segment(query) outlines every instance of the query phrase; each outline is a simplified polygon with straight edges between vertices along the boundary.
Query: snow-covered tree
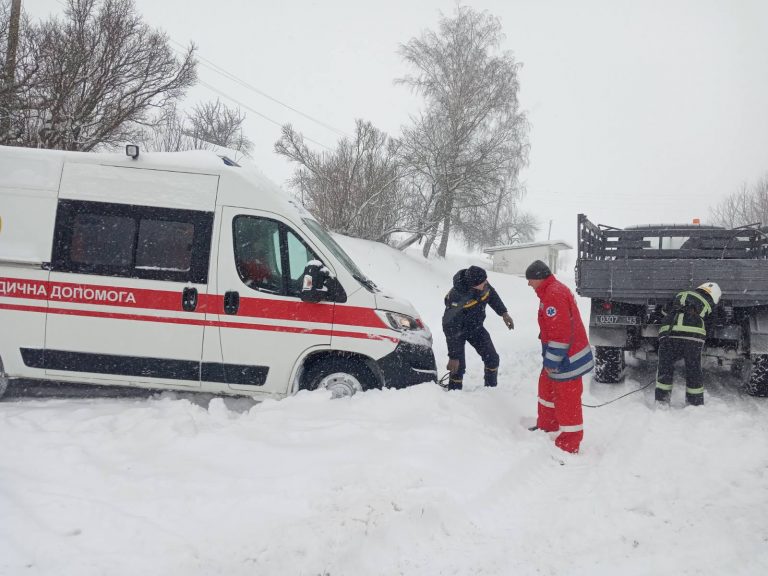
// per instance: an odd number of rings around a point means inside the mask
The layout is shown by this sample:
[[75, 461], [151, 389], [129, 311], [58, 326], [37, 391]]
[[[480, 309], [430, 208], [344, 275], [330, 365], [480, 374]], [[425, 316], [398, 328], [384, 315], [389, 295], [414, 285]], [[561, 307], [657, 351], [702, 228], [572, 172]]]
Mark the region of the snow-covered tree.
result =
[[399, 141], [390, 137], [367, 121], [357, 120], [354, 136], [340, 139], [335, 150], [324, 152], [315, 152], [306, 145], [304, 138], [289, 125], [283, 126], [281, 139], [275, 143], [275, 151], [296, 164], [298, 168], [290, 182], [302, 203], [316, 218], [333, 231], [365, 239], [386, 241], [391, 234], [399, 229], [404, 219], [404, 211], [407, 206], [406, 193], [399, 153]]
[[428, 30], [400, 47], [401, 54], [414, 73], [397, 80], [425, 97], [426, 108], [403, 132], [403, 153], [407, 163], [433, 184], [434, 195], [426, 207], [428, 214], [423, 220], [430, 228], [420, 233], [426, 236], [425, 256], [439, 235], [438, 255], [444, 256], [453, 225], [458, 221], [470, 225], [473, 213], [498, 210], [500, 201], [514, 204], [519, 171], [527, 161], [527, 121], [518, 104], [518, 64], [511, 53], [500, 49], [503, 37], [499, 20], [487, 12], [480, 12], [460, 5], [451, 17], [442, 17], [436, 31]]
[[21, 45], [29, 47], [29, 53], [20, 55], [21, 77], [17, 71], [17, 79], [24, 79], [25, 70], [33, 69], [22, 88], [15, 89], [8, 113], [11, 127], [2, 137], [2, 142], [16, 145], [87, 151], [138, 138], [143, 125], [151, 121], [157, 110], [177, 101], [196, 80], [195, 48], [191, 45], [180, 58], [176, 57], [165, 34], [150, 27], [137, 12], [133, 0], [68, 0], [63, 18], [53, 17], [39, 24], [23, 26]]
[[710, 209], [710, 218], [713, 224], [719, 225], [730, 228], [757, 223], [768, 226], [768, 173], [749, 188], [745, 183], [740, 189], [724, 198], [720, 203]]

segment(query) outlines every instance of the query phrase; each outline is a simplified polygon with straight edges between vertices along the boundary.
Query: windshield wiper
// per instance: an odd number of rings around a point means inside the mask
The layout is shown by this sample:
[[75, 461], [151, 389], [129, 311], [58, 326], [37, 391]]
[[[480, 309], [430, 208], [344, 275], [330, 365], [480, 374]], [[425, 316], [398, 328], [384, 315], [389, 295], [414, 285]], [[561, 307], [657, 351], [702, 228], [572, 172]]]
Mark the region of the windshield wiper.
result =
[[360, 282], [361, 284], [372, 292], [377, 291], [378, 289], [375, 283], [366, 277], [359, 274], [353, 274], [353, 278]]

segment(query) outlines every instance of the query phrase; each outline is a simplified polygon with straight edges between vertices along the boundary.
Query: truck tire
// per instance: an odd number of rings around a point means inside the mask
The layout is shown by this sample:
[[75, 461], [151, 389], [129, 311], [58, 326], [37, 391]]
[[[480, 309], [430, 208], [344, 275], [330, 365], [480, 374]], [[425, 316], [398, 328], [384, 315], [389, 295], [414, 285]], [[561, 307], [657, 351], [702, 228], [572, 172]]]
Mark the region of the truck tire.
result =
[[763, 354], [754, 356], [750, 378], [747, 384], [747, 393], [754, 396], [768, 397], [768, 355]]
[[595, 369], [594, 380], [599, 383], [619, 383], [623, 378], [623, 374], [625, 366], [624, 359], [624, 350], [620, 347], [613, 347], [597, 346], [595, 349]]
[[302, 389], [315, 390], [321, 388], [329, 389], [334, 398], [351, 396], [358, 392], [379, 387], [377, 379], [363, 363], [350, 359], [334, 357], [320, 362], [310, 368], [302, 379]]
[[6, 373], [5, 373], [3, 364], [0, 358], [0, 399], [3, 397], [7, 389], [9, 383], [9, 379]]

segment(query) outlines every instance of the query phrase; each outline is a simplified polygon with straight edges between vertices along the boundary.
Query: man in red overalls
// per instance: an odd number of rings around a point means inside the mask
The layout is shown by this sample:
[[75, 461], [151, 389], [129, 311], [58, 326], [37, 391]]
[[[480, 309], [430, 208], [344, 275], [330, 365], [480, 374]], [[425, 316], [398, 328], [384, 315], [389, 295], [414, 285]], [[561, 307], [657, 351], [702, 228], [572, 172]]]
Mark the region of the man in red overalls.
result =
[[547, 432], [560, 432], [555, 441], [556, 445], [564, 451], [577, 453], [583, 437], [583, 423], [581, 401], [583, 388], [582, 375], [592, 370], [594, 363], [592, 353], [584, 326], [573, 295], [567, 287], [556, 279], [544, 262], [537, 260], [526, 269], [526, 278], [540, 299], [538, 318], [543, 359], [543, 366], [539, 380], [537, 425], [532, 430], [540, 429]]

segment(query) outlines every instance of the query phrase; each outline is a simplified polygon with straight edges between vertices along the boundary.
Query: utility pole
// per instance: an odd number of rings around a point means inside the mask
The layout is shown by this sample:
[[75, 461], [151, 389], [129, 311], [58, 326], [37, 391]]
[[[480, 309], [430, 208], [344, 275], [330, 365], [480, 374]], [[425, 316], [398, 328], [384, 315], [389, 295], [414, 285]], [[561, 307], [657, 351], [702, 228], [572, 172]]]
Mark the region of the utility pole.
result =
[[12, 0], [9, 24], [7, 51], [3, 77], [4, 81], [4, 85], [1, 90], [4, 95], [2, 105], [0, 108], [0, 139], [5, 139], [11, 127], [10, 111], [13, 97], [13, 89], [15, 81], [16, 61], [19, 37], [19, 26], [21, 10], [21, 0]]
[[550, 240], [552, 224], [552, 219], [550, 219], [549, 222], [549, 226], [547, 238], [548, 242]]

